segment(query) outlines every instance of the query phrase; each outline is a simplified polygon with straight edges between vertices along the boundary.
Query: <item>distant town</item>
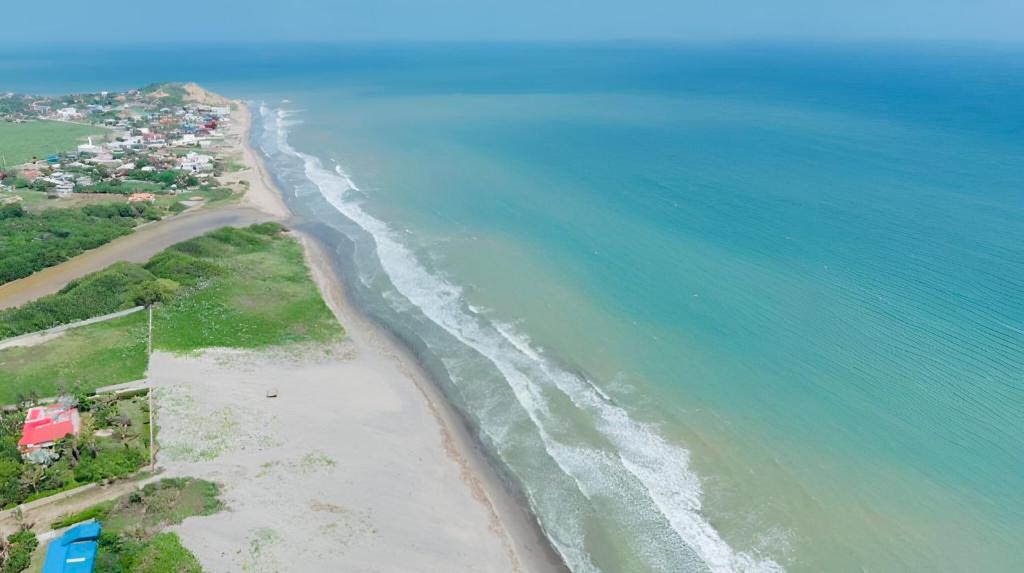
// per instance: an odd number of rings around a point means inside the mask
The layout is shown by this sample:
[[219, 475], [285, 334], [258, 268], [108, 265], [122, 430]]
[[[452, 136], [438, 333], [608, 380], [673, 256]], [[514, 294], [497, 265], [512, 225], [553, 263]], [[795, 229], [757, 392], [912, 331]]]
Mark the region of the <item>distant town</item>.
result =
[[210, 183], [215, 170], [215, 154], [211, 151], [224, 140], [223, 126], [230, 122], [231, 107], [185, 102], [181, 86], [155, 85], [147, 88], [120, 93], [108, 92], [51, 97], [38, 97], [10, 94], [0, 97], [0, 121], [21, 124], [26, 137], [31, 139], [32, 125], [56, 122], [90, 127], [97, 133], [71, 149], [35, 154], [29, 158], [0, 156], [0, 189], [12, 194], [0, 196], [3, 203], [21, 202], [27, 198], [14, 192], [20, 190], [44, 192], [49, 199], [68, 199], [74, 194], [123, 194], [132, 202], [153, 202], [158, 194], [176, 194]]

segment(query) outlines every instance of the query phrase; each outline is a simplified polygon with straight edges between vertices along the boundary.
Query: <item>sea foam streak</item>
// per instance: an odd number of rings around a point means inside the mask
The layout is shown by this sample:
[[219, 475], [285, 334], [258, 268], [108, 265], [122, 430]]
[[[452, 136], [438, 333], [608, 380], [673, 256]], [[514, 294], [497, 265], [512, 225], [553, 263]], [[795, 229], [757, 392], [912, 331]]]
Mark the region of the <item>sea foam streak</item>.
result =
[[[712, 571], [782, 571], [776, 562], [732, 550], [701, 514], [701, 486], [698, 477], [688, 468], [688, 451], [665, 441], [653, 426], [635, 421], [592, 383], [558, 367], [530, 345], [529, 340], [509, 326], [490, 322], [464, 302], [460, 287], [426, 269], [385, 223], [368, 214], [359, 204], [356, 183], [338, 166], [328, 170], [317, 157], [297, 151], [288, 143], [287, 130], [293, 112], [278, 110], [274, 118], [267, 117], [267, 127], [275, 130], [277, 149], [302, 161], [306, 176], [334, 208], [371, 235], [382, 268], [400, 295], [449, 334], [490, 361], [501, 374], [541, 438], [547, 454], [588, 500], [600, 499], [615, 510], [618, 522], [649, 532], [634, 548], [641, 560], [657, 571], [677, 571], [705, 566]], [[583, 526], [569, 515], [553, 514], [538, 506], [538, 484], [523, 484], [547, 534], [574, 572], [599, 571], [584, 549]], [[552, 408], [550, 397], [557, 394], [568, 398], [574, 407], [591, 419], [594, 427], [614, 448], [601, 448], [565, 439], [565, 423]], [[271, 112], [261, 105], [260, 112], [266, 116]]]

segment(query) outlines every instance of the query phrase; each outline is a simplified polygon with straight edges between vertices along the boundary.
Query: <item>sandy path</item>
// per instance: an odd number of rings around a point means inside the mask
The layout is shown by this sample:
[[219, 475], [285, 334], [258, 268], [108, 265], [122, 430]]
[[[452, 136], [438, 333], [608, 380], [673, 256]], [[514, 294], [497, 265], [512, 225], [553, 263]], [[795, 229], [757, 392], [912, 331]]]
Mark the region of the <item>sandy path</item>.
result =
[[[140, 480], [130, 479], [116, 482], [109, 485], [90, 488], [76, 495], [36, 507], [24, 511], [21, 523], [31, 524], [34, 532], [41, 533], [51, 529], [51, 524], [57, 519], [66, 515], [84, 510], [102, 502], [114, 499], [143, 486], [158, 477], [151, 477]], [[0, 531], [8, 533], [17, 531], [19, 524], [18, 520], [14, 518], [13, 509], [0, 513]]]
[[102, 246], [84, 253], [56, 266], [47, 268], [24, 278], [0, 286], [0, 309], [20, 305], [45, 295], [55, 293], [71, 281], [104, 268], [118, 261], [145, 262], [155, 254], [172, 245], [224, 226], [241, 227], [275, 218], [252, 207], [225, 206], [199, 210], [145, 225], [131, 234], [116, 239]]

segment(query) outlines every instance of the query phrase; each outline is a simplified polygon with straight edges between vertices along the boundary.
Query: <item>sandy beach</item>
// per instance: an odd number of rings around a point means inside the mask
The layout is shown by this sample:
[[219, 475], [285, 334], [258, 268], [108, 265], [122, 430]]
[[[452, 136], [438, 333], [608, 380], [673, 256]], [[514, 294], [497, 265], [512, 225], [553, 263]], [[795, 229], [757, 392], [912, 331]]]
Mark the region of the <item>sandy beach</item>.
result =
[[[252, 116], [248, 107], [244, 102], [237, 102], [237, 108], [232, 112], [230, 131], [232, 138], [237, 137], [242, 163], [248, 167], [236, 176], [247, 182], [248, 189], [245, 195], [244, 200], [247, 204], [279, 218], [284, 218], [290, 215], [279, 192], [274, 185], [264, 165], [250, 145], [250, 137]], [[223, 179], [227, 182], [231, 181], [233, 175], [226, 175]]]
[[[209, 517], [191, 518], [176, 528], [183, 541], [209, 571], [565, 571], [532, 516], [501, 484], [461, 422], [408, 352], [349, 305], [338, 277], [312, 238], [298, 235], [321, 293], [346, 329], [345, 341], [329, 348], [281, 348], [261, 352], [212, 350], [195, 357], [154, 353], [147, 376], [156, 389], [160, 451], [157, 464], [168, 474], [206, 478], [222, 484], [228, 511]], [[239, 175], [249, 182], [245, 203], [277, 219], [287, 218], [289, 212], [255, 151], [248, 147], [250, 116], [243, 104], [232, 116], [232, 131], [239, 139], [246, 168]]]

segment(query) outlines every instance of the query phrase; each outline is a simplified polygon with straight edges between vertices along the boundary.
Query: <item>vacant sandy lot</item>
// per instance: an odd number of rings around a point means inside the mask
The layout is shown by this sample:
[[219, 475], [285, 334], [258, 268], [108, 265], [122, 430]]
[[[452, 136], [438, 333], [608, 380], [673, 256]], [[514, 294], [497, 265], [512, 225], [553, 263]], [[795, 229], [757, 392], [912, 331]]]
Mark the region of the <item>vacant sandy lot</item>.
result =
[[[513, 571], [518, 568], [503, 528], [453, 452], [447, 450], [441, 431], [423, 398], [393, 362], [372, 352], [361, 352], [350, 342], [328, 350], [252, 352], [211, 351], [198, 358], [155, 353], [148, 373], [156, 390], [161, 464], [172, 475], [189, 475], [223, 483], [228, 511], [209, 517], [190, 519], [178, 528], [184, 543], [194, 551], [209, 571]], [[275, 399], [265, 397], [271, 387], [280, 393]]]

